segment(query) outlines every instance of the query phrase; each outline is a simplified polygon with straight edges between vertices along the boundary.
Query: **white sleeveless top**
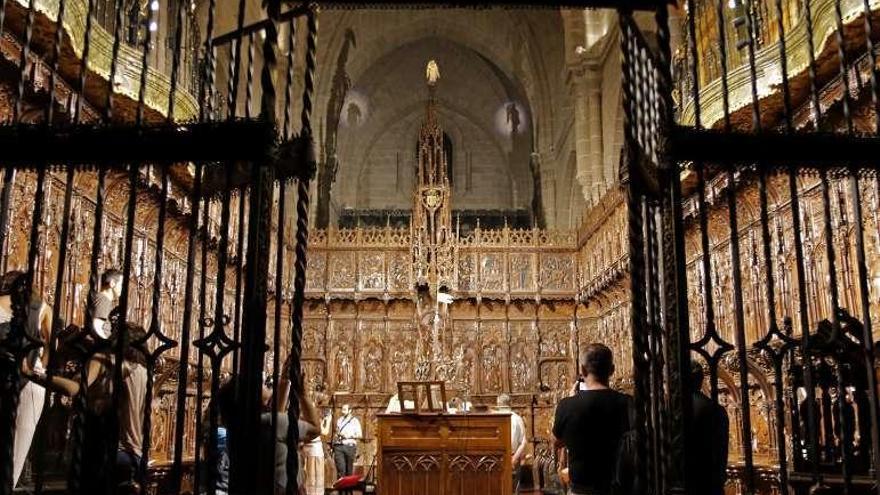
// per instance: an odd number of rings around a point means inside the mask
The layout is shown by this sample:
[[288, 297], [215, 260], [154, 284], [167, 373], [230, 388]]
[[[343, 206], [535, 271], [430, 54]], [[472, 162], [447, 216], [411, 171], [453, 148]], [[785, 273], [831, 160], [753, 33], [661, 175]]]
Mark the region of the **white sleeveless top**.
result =
[[[41, 340], [39, 325], [40, 319], [44, 306], [41, 301], [35, 300], [29, 305], [27, 319], [25, 327], [25, 332], [33, 338], [37, 340]], [[43, 346], [32, 352], [28, 355], [29, 364], [33, 369], [37, 373], [45, 372], [41, 359], [45, 346]], [[10, 323], [13, 317], [12, 313], [8, 311], [4, 308], [0, 307], [0, 325]], [[0, 332], [0, 338], [5, 338], [5, 334], [11, 330], [10, 325], [5, 325]]]

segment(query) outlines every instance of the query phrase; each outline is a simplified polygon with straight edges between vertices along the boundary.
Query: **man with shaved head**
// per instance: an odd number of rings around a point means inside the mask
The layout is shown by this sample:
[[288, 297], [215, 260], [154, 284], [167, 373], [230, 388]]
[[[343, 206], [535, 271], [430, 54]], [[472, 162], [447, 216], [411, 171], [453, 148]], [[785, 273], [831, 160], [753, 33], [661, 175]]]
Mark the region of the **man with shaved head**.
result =
[[579, 357], [579, 367], [580, 377], [572, 388], [571, 396], [561, 400], [556, 409], [553, 431], [556, 448], [566, 447], [568, 454], [569, 495], [607, 495], [611, 493], [617, 459], [622, 437], [630, 428], [629, 414], [631, 401], [629, 396], [609, 388], [609, 380], [614, 371], [612, 351], [604, 344], [592, 343], [587, 346]]

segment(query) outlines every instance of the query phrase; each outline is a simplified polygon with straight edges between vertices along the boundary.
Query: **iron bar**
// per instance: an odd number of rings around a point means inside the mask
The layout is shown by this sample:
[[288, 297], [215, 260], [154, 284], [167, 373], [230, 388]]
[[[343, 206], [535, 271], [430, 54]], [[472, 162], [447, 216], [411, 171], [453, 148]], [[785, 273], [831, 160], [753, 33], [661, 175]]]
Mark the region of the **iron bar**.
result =
[[[204, 365], [205, 347], [196, 345], [197, 352], [196, 387], [195, 400], [196, 404], [195, 427], [194, 486], [199, 487], [203, 486], [201, 477], [202, 453], [199, 448], [202, 443], [203, 431], [203, 425], [202, 410], [204, 398]], [[201, 235], [202, 239], [200, 269], [199, 316], [197, 321], [198, 329], [198, 342], [204, 341], [205, 337], [206, 318], [207, 312], [207, 297], [208, 293], [207, 282], [208, 256], [208, 245], [210, 238], [208, 226], [210, 209], [210, 201], [205, 198], [202, 213]], [[185, 361], [180, 361], [182, 367]], [[179, 409], [183, 403], [179, 403]], [[216, 432], [210, 432], [212, 436]], [[188, 364], [188, 355], [186, 363]]]
[[[162, 330], [160, 321], [162, 302], [161, 292], [163, 276], [163, 266], [165, 251], [165, 233], [167, 217], [167, 208], [169, 184], [169, 175], [167, 166], [161, 166], [161, 190], [157, 226], [151, 307], [151, 316], [149, 329], [142, 342], [133, 342], [147, 358], [147, 383], [144, 401], [144, 421], [142, 427], [142, 449], [139, 469], [140, 473], [139, 479], [146, 480], [151, 442], [153, 386], [156, 362], [164, 352], [178, 344], [166, 336]], [[151, 337], [156, 337], [162, 344], [152, 353], [147, 353], [146, 343]]]
[[[288, 453], [286, 466], [288, 477], [298, 469], [299, 457], [295, 447], [300, 434], [297, 422], [300, 412], [299, 400], [302, 393], [302, 371], [301, 367], [303, 310], [307, 264], [309, 193], [309, 185], [316, 168], [311, 118], [315, 87], [317, 39], [317, 7], [313, 7], [306, 13], [307, 27], [304, 84], [303, 88], [300, 137], [306, 144], [307, 150], [304, 162], [304, 174], [297, 179], [297, 188], [294, 291], [291, 309], [292, 317], [292, 330], [290, 346], [290, 368], [289, 372], [291, 388], [288, 407], [288, 428], [287, 437]], [[264, 96], [263, 113], [274, 112], [274, 93], [270, 99]], [[294, 487], [288, 482], [287, 495], [295, 495]]]
[[[861, 200], [859, 196], [855, 196], [853, 200], [853, 216], [856, 223], [856, 247], [862, 322], [863, 328], [863, 342], [868, 401], [869, 401], [870, 418], [880, 418], [880, 396], [878, 396], [877, 379], [873, 371], [876, 365], [875, 353], [867, 281], [867, 270], [865, 256], [863, 225], [863, 216], [861, 210]], [[880, 138], [880, 84], [876, 65], [875, 48], [873, 38], [872, 11], [868, 0], [863, 0], [866, 47], [871, 63], [870, 81], [872, 104], [874, 111], [874, 135]], [[876, 421], [871, 421], [871, 465], [874, 473], [876, 492], [880, 495], [880, 424]], [[875, 178], [875, 186], [879, 179]]]
[[[649, 351], [645, 309], [647, 304], [642, 287], [646, 279], [644, 258], [639, 256], [630, 256], [628, 261], [631, 280], [630, 290], [631, 300], [630, 310], [635, 389], [634, 394], [634, 415], [636, 439], [633, 463], [636, 476], [650, 482], [649, 474], [657, 458], [648, 458], [650, 440], [645, 427], [647, 419], [645, 413], [653, 398], [650, 387], [650, 369], [645, 357]], [[630, 254], [644, 252], [643, 198], [639, 184], [631, 172], [635, 161], [637, 144], [633, 130], [636, 123], [631, 110], [635, 96], [633, 90], [636, 81], [633, 72], [634, 62], [630, 48], [631, 38], [631, 11], [627, 9], [619, 9], [619, 26], [621, 31], [622, 73], [622, 85], [623, 105], [626, 110], [623, 115], [624, 142], [622, 171], [629, 176], [621, 179], [627, 186], [627, 207], [628, 245]], [[658, 488], [655, 478], [654, 489]]]
[[[241, 341], [240, 333], [241, 329], [242, 293], [243, 286], [242, 281], [244, 266], [244, 241], [246, 234], [244, 226], [246, 217], [245, 198], [244, 190], [238, 196], [239, 201], [238, 204], [237, 239], [235, 277], [235, 297], [233, 321], [233, 335], [232, 340], [239, 345]], [[233, 352], [233, 360], [232, 369], [234, 373], [238, 373], [239, 369], [239, 349], [237, 346]]]

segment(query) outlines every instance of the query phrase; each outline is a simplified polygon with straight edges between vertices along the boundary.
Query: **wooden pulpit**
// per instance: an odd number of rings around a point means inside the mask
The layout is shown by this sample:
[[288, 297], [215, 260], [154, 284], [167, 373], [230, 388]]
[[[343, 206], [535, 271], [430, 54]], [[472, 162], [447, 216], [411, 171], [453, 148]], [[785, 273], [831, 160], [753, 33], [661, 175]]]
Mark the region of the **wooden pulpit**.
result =
[[511, 422], [509, 414], [378, 414], [378, 492], [384, 495], [508, 495], [512, 494], [511, 447]]

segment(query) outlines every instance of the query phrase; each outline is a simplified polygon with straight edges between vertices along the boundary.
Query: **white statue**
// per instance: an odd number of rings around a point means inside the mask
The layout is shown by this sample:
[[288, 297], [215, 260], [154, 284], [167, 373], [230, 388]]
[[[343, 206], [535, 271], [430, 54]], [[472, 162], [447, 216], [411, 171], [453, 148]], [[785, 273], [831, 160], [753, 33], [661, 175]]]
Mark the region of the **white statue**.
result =
[[426, 70], [426, 77], [428, 81], [428, 84], [432, 86], [436, 84], [437, 80], [439, 80], [440, 76], [439, 68], [436, 62], [433, 59], [428, 62]]

